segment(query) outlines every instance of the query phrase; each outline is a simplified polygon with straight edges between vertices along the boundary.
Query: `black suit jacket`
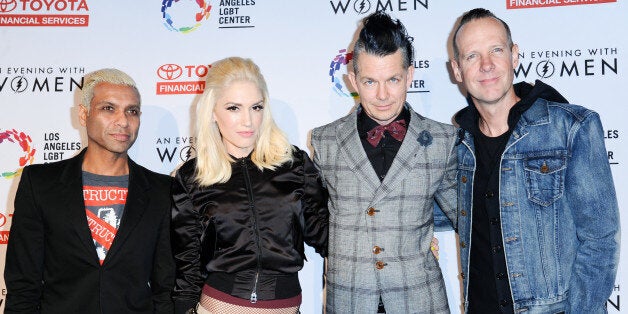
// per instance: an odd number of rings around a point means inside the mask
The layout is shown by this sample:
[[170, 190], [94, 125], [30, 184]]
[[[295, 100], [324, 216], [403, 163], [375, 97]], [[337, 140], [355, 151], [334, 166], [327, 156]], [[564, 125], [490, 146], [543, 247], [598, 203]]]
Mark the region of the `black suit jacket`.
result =
[[129, 183], [127, 200], [121, 222], [115, 238], [101, 267], [87, 222], [82, 192], [82, 169], [83, 152], [70, 159], [49, 164], [32, 165], [24, 168], [17, 192], [6, 257], [5, 278], [7, 289], [5, 313], [172, 313], [173, 309], [170, 294], [174, 281], [174, 266], [171, 251], [169, 231], [170, 219], [170, 196], [171, 178], [148, 170], [129, 159]]

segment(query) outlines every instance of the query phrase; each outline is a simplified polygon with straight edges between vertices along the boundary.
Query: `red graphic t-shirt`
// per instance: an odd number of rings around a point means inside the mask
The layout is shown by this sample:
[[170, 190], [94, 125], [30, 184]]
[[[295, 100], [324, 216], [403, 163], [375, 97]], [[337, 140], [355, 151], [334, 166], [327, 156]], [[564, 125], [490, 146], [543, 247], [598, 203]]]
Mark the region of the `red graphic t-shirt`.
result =
[[115, 238], [116, 233], [119, 227], [126, 202], [128, 190], [128, 175], [122, 176], [104, 176], [83, 172], [83, 194], [86, 211], [87, 222], [93, 238], [97, 254], [102, 265], [109, 250]]

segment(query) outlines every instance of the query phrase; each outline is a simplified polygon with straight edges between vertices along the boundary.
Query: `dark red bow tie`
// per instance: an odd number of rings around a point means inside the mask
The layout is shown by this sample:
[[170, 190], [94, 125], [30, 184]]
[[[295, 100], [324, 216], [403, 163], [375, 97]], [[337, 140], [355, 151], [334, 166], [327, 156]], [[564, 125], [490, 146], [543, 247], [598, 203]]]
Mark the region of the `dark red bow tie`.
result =
[[404, 139], [406, 132], [406, 125], [405, 120], [401, 119], [401, 120], [394, 121], [386, 125], [379, 125], [367, 132], [367, 140], [373, 147], [377, 147], [377, 146], [380, 141], [384, 136], [384, 132], [387, 131], [394, 138], [398, 141], [402, 141]]

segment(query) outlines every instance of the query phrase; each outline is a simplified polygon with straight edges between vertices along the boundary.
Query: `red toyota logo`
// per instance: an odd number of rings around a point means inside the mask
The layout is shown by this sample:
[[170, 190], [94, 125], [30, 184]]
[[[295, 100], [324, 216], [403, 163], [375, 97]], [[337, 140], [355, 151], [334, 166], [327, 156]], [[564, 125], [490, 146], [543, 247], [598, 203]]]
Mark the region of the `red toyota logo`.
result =
[[0, 0], [0, 11], [1, 13], [5, 13], [13, 11], [17, 6], [17, 0]]
[[174, 80], [178, 78], [182, 75], [182, 69], [179, 65], [175, 64], [165, 64], [161, 66], [157, 69], [157, 74], [161, 79], [166, 80]]
[[2, 227], [6, 224], [7, 220], [6, 216], [4, 214], [0, 213], [0, 227]]

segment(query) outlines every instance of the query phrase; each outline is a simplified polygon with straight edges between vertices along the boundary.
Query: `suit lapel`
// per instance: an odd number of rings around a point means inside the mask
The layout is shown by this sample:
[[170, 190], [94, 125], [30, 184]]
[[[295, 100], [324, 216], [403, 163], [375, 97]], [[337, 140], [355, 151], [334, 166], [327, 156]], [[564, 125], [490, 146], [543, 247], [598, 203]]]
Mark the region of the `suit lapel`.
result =
[[416, 156], [421, 153], [417, 139], [421, 131], [420, 129], [422, 117], [417, 114], [407, 105], [411, 116], [409, 125], [404, 139], [395, 157], [395, 158], [382, 183], [374, 194], [372, 203], [375, 203], [381, 200], [390, 192], [398, 188], [401, 183], [407, 176], [411, 172], [408, 170], [412, 168], [412, 163]]
[[86, 209], [83, 196], [82, 167], [83, 158], [86, 150], [83, 150], [80, 154], [68, 160], [68, 164], [63, 171], [60, 177], [61, 184], [65, 187], [62, 193], [67, 209], [67, 220], [76, 232], [80, 242], [82, 243], [86, 251], [89, 261], [99, 266], [99, 260], [90, 230], [87, 222]]
[[360, 178], [365, 179], [361, 182], [357, 182], [357, 184], [365, 184], [369, 189], [374, 190], [378, 188], [381, 183], [366, 154], [362, 145], [357, 129], [357, 114], [358, 110], [354, 110], [343, 123], [339, 124], [336, 131], [336, 139], [340, 153], [346, 158], [348, 167]]
[[122, 246], [133, 230], [141, 220], [147, 208], [148, 198], [148, 191], [150, 187], [148, 180], [139, 166], [129, 159], [129, 185], [126, 203], [123, 211], [122, 220], [110, 249], [105, 258], [104, 263], [113, 258], [114, 255], [120, 251]]

